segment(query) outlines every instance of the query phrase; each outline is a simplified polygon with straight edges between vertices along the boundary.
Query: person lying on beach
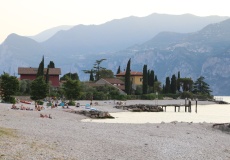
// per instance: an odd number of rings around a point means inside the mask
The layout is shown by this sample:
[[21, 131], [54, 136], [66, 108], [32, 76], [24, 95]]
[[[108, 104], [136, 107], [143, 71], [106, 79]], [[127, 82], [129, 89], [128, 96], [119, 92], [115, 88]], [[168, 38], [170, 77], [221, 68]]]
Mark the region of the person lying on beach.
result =
[[43, 115], [44, 114], [40, 114], [40, 117], [43, 118], [48, 118], [52, 119], [51, 115], [49, 113], [49, 116], [45, 114]]
[[27, 107], [23, 106], [23, 103], [20, 107], [20, 110], [26, 110], [26, 108]]
[[20, 109], [18, 108], [17, 107], [14, 103], [11, 108], [12, 109]]
[[34, 110], [29, 107], [26, 107], [26, 110], [30, 110], [28, 111]]

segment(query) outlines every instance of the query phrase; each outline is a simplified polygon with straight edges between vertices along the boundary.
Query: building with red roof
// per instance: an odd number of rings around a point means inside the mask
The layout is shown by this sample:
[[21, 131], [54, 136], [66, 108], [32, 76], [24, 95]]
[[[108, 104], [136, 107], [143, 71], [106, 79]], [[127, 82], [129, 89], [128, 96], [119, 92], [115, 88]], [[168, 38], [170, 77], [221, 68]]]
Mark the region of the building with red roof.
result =
[[[141, 72], [131, 71], [130, 74], [130, 78], [132, 82], [133, 85], [142, 85], [143, 77], [143, 73]], [[125, 73], [127, 72], [123, 71], [125, 72], [121, 72], [118, 74], [116, 74], [116, 77], [119, 78], [124, 79], [125, 77]]]
[[[37, 75], [38, 68], [34, 68], [28, 67], [30, 68], [19, 67], [18, 69], [18, 73], [20, 76], [20, 80], [32, 80], [36, 79], [36, 75]], [[52, 86], [54, 87], [58, 87], [60, 86], [59, 81], [59, 75], [61, 75], [61, 69], [59, 68], [49, 68], [49, 81], [50, 81]], [[44, 75], [46, 75], [47, 69], [48, 68], [44, 68]]]

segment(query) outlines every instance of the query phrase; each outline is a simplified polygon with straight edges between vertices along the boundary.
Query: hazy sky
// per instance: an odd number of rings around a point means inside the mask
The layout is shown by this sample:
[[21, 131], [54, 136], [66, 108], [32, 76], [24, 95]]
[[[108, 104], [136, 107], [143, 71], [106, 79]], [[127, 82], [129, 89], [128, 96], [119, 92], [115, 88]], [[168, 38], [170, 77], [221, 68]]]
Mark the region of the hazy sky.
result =
[[63, 25], [93, 24], [100, 24], [114, 19], [118, 19], [130, 16], [135, 16], [142, 17], [154, 13], [158, 13], [173, 14], [177, 15], [182, 14], [189, 13], [200, 16], [218, 15], [223, 16], [230, 16], [229, 0], [0, 0], [0, 44], [10, 33], [16, 33], [24, 36], [35, 35], [47, 29], [58, 26]]

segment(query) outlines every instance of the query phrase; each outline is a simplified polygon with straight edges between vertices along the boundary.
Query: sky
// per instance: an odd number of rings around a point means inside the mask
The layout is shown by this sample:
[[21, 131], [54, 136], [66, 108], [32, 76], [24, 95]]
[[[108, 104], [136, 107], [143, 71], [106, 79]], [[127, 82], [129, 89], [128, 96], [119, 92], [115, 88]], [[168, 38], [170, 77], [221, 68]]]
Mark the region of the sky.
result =
[[33, 36], [47, 29], [63, 25], [71, 25], [86, 24], [84, 25], [94, 24], [98, 25], [114, 19], [119, 19], [131, 16], [144, 17], [153, 13], [168, 14], [179, 15], [188, 13], [203, 17], [211, 15], [228, 16], [230, 17], [229, 0], [0, 0], [0, 44], [4, 41], [9, 34], [14, 33], [24, 36]]

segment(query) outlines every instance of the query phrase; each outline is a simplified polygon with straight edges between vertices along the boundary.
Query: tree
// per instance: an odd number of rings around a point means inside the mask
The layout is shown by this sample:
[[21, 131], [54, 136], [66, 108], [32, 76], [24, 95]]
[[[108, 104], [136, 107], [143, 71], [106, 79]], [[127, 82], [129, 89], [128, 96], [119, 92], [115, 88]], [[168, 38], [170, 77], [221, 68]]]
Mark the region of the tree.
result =
[[158, 81], [157, 75], [155, 75], [154, 82]]
[[68, 78], [66, 82], [63, 83], [63, 88], [66, 98], [72, 101], [74, 99], [78, 99], [80, 96], [81, 89], [80, 85], [80, 81], [78, 80], [73, 80]]
[[49, 83], [49, 66], [46, 71], [46, 75], [45, 79], [47, 84]]
[[42, 60], [39, 65], [39, 67], [37, 73], [37, 77], [42, 76], [44, 76], [44, 55], [42, 59]]
[[[180, 84], [179, 86], [177, 82], [177, 90], [180, 91]], [[178, 76], [177, 79], [180, 79], [180, 72], [178, 72]]]
[[0, 81], [0, 93], [3, 100], [7, 102], [14, 102], [12, 101], [13, 99], [12, 95], [14, 95], [19, 89], [19, 82], [17, 78], [6, 73], [5, 72], [2, 76], [1, 74]]
[[148, 86], [148, 76], [147, 65], [144, 65], [143, 68], [143, 80], [142, 85], [143, 83], [143, 89], [142, 87], [143, 91], [143, 94], [147, 94]]
[[177, 83], [176, 80], [177, 82], [176, 78], [175, 74], [174, 74], [171, 79], [171, 86], [170, 84], [171, 89], [171, 93], [176, 94], [177, 87]]
[[154, 84], [154, 77], [155, 79], [154, 71], [152, 70], [150, 71], [149, 69], [148, 74], [148, 85], [152, 87]]
[[161, 86], [161, 82], [157, 81], [155, 81], [154, 84], [154, 88], [155, 92], [156, 92], [160, 93], [162, 89]]
[[193, 84], [193, 80], [190, 78], [181, 78], [177, 79], [177, 86], [182, 86], [183, 92], [186, 91], [192, 91]]
[[28, 94], [26, 95], [30, 94], [31, 86], [31, 80], [20, 80], [19, 83], [19, 92], [22, 94], [20, 95], [25, 95]]
[[71, 72], [67, 73], [60, 78], [61, 81], [64, 81], [70, 79], [75, 80], [79, 80], [79, 77], [77, 73], [69, 73]]
[[202, 76], [200, 76], [195, 82], [193, 86], [193, 93], [196, 93], [197, 95], [197, 93], [210, 95], [211, 91], [212, 92], [209, 87], [209, 85], [203, 80], [206, 79]]
[[39, 100], [43, 99], [47, 96], [48, 92], [48, 85], [45, 81], [43, 76], [40, 76], [38, 77], [34, 80], [32, 81], [31, 86], [31, 99], [36, 101]]
[[[51, 62], [47, 65], [46, 76], [45, 75], [46, 80], [47, 85], [49, 82], [49, 69], [51, 68], [55, 68], [55, 65], [53, 61], [49, 61]], [[43, 65], [44, 63], [44, 57], [43, 59]]]
[[131, 59], [130, 58], [127, 64], [125, 76], [125, 91], [129, 96], [131, 93], [131, 83], [130, 79], [131, 73], [130, 74], [131, 70], [130, 72]]
[[168, 77], [166, 77], [165, 90], [166, 95], [167, 94], [170, 93], [170, 78]]
[[163, 93], [165, 94], [166, 93], [165, 89], [165, 85], [163, 83], [162, 92]]
[[91, 70], [90, 74], [90, 78], [89, 81], [94, 81], [93, 71]]
[[154, 93], [154, 81], [155, 77], [154, 72], [152, 69], [148, 75], [148, 83], [151, 88], [152, 86], [152, 93]]
[[49, 63], [47, 68], [55, 68], [55, 65], [53, 61], [49, 61], [51, 62]]
[[117, 72], [118, 75], [120, 72], [120, 67], [119, 65]]
[[100, 65], [102, 62], [103, 61], [107, 59], [99, 59], [101, 60], [96, 60], [96, 61], [94, 65], [93, 69], [89, 70], [83, 70], [83, 72], [87, 74], [91, 74], [93, 71], [94, 76], [95, 74], [95, 79], [96, 81], [100, 79], [101, 78], [99, 72], [101, 70], [106, 68], [100, 66]]
[[101, 60], [96, 60], [95, 65], [94, 63], [94, 68], [96, 72], [95, 71], [96, 77], [96, 81], [100, 79], [101, 78], [99, 72], [101, 70], [106, 68], [101, 67], [100, 65], [102, 61], [107, 60], [105, 59], [99, 59]]
[[101, 75], [100, 76], [100, 78], [113, 78], [114, 76], [114, 72], [113, 74], [112, 70], [105, 69], [101, 69], [97, 74]]

